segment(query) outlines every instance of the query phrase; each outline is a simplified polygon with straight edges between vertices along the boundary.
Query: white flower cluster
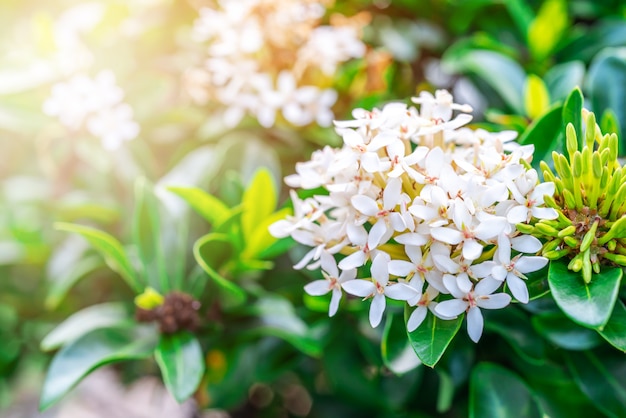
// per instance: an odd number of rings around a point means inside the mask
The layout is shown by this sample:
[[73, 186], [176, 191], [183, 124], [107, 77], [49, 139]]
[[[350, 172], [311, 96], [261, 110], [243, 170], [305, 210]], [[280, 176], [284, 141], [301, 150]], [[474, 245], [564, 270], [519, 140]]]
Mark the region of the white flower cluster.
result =
[[[401, 103], [393, 103], [371, 111], [357, 109], [353, 111], [354, 120], [335, 122], [337, 133], [343, 137], [344, 145], [341, 149], [325, 148], [314, 153], [310, 161], [296, 165], [296, 173], [284, 179], [290, 187], [309, 189], [323, 188], [326, 192], [302, 200], [291, 190], [295, 215], [271, 225], [270, 232], [277, 237], [291, 236], [297, 242], [312, 248], [294, 268], [321, 268], [325, 280], [313, 281], [304, 288], [311, 296], [332, 293], [329, 315], [335, 314], [343, 291], [356, 296], [371, 299], [369, 318], [372, 327], [379, 326], [388, 298], [405, 301], [415, 307], [407, 323], [409, 332], [419, 327], [429, 312], [442, 319], [453, 319], [466, 312], [468, 334], [473, 341], [478, 341], [483, 331], [483, 319], [480, 309], [499, 309], [508, 305], [512, 298], [502, 290], [504, 284], [519, 302], [526, 303], [529, 299], [525, 274], [544, 268], [548, 259], [534, 255], [543, 247], [537, 238], [517, 232], [515, 224], [529, 222], [531, 218], [554, 219], [558, 215], [554, 209], [543, 207], [544, 196], [554, 194], [554, 183], [539, 183], [536, 171], [528, 166], [534, 147], [512, 143], [516, 133], [508, 131], [494, 133], [462, 127], [472, 119], [465, 112], [453, 117], [453, 111], [470, 112], [470, 106], [454, 104], [449, 92], [438, 90], [435, 96], [424, 91], [413, 102], [420, 104], [420, 111]], [[357, 278], [357, 269], [363, 269], [367, 279]], [[343, 255], [337, 265], [337, 255]]]
[[331, 88], [320, 88], [335, 72], [338, 65], [353, 58], [362, 57], [367, 49], [360, 39], [360, 28], [358, 24], [349, 24], [348, 20], [341, 25], [320, 25], [320, 21], [326, 12], [326, 6], [318, 0], [218, 0], [216, 8], [203, 7], [193, 29], [194, 40], [207, 47], [202, 66], [188, 71], [186, 75], [189, 93], [201, 105], [213, 99], [226, 107], [223, 119], [228, 126], [236, 126], [246, 114], [254, 115], [263, 127], [273, 127], [278, 111], [290, 123], [296, 126], [303, 126], [315, 122], [322, 126], [330, 126], [333, 119], [332, 107], [337, 99], [337, 92]]
[[105, 70], [99, 72], [94, 79], [81, 74], [74, 76], [67, 81], [58, 83], [53, 86], [51, 96], [43, 103], [43, 110], [46, 115], [58, 117], [61, 123], [71, 130], [75, 131], [85, 127], [88, 132], [100, 139], [104, 148], [113, 150], [120, 147], [123, 142], [134, 139], [139, 134], [139, 126], [133, 119], [133, 110], [128, 104], [123, 102], [124, 92], [116, 83], [114, 74], [110, 71]]

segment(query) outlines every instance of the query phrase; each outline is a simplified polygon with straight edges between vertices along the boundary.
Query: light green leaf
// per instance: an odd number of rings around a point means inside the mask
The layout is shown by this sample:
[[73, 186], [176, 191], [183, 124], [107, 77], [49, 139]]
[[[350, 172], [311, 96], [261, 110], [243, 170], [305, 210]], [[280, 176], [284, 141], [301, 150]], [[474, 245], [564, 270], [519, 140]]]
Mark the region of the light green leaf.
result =
[[73, 314], [60, 324], [44, 337], [40, 344], [41, 350], [46, 351], [54, 350], [67, 343], [73, 341], [91, 331], [102, 328], [107, 328], [123, 322], [129, 319], [127, 312], [122, 303], [104, 303], [87, 307]]
[[624, 303], [618, 300], [614, 308], [610, 318], [604, 329], [598, 332], [603, 338], [616, 348], [622, 351], [626, 352], [626, 307]]
[[50, 286], [45, 301], [46, 308], [52, 310], [56, 309], [63, 300], [69, 291], [76, 283], [87, 275], [105, 266], [101, 257], [94, 254], [79, 259], [62, 277], [54, 277], [50, 282]]
[[571, 321], [561, 313], [546, 313], [532, 316], [532, 325], [539, 333], [549, 341], [558, 346], [570, 350], [585, 350], [593, 348], [597, 346], [601, 343], [601, 339], [594, 330], [588, 328], [582, 327]]
[[161, 370], [164, 382], [169, 391], [178, 402], [181, 403], [192, 396], [200, 383], [205, 370], [205, 364], [202, 349], [199, 342], [195, 336], [188, 332], [185, 331], [169, 335], [163, 334], [155, 351], [155, 358]]
[[620, 131], [620, 127], [619, 122], [615, 113], [612, 109], [606, 109], [603, 113], [601, 118], [600, 125], [601, 131], [605, 134], [609, 134], [614, 133], [621, 137]]
[[555, 65], [548, 70], [543, 77], [543, 79], [547, 87], [553, 102], [564, 100], [568, 97], [571, 91], [578, 86], [582, 85], [585, 73], [585, 64], [581, 61], [570, 61]]
[[122, 277], [133, 290], [138, 293], [142, 291], [143, 287], [139, 282], [133, 267], [125, 251], [119, 241], [112, 236], [100, 230], [82, 225], [63, 223], [55, 223], [55, 228], [64, 231], [77, 233], [84, 237], [104, 258], [107, 265], [114, 271], [121, 275]]
[[584, 99], [581, 91], [579, 87], [577, 87], [571, 91], [566, 100], [563, 107], [562, 118], [563, 116], [563, 126], [567, 126], [570, 122], [574, 127], [578, 143], [578, 149], [582, 151], [585, 139], [583, 135], [582, 126], [582, 111]]
[[620, 384], [604, 365], [599, 358], [589, 351], [583, 352], [564, 352], [567, 365], [581, 391], [592, 401], [593, 405], [609, 417], [620, 418], [626, 416], [626, 389], [623, 382]]
[[[424, 321], [417, 329], [412, 332], [408, 333], [409, 340], [413, 349], [422, 363], [433, 368], [443, 355], [448, 346], [460, 328], [462, 323], [463, 315], [451, 320], [443, 320], [434, 316], [430, 311]], [[406, 306], [404, 314], [406, 325], [411, 312], [410, 308]]]
[[260, 254], [261, 254], [272, 246], [278, 239], [272, 236], [269, 232], [269, 226], [279, 220], [284, 219], [293, 212], [291, 208], [284, 208], [274, 213], [259, 223], [253, 230], [251, 234], [245, 242], [245, 247], [241, 257], [245, 259], [260, 258]]
[[546, 86], [541, 78], [533, 74], [529, 74], [526, 80], [524, 92], [524, 98], [526, 114], [532, 119], [535, 119], [539, 117], [548, 109], [550, 102], [550, 97]]
[[277, 191], [270, 171], [264, 168], [262, 168], [257, 171], [249, 185], [244, 192], [242, 199], [243, 212], [241, 220], [242, 222], [242, 229], [244, 240], [250, 239], [253, 235], [255, 228], [274, 212], [277, 204]]
[[387, 368], [397, 375], [401, 375], [413, 370], [421, 364], [421, 362], [412, 348], [408, 340], [406, 326], [401, 315], [388, 315], [385, 324], [381, 346], [381, 352], [383, 361]]
[[600, 274], [594, 274], [590, 284], [585, 284], [581, 274], [568, 270], [567, 263], [562, 260], [557, 260], [550, 263], [548, 279], [552, 294], [557, 304], [570, 319], [579, 324], [586, 327], [601, 329], [608, 321], [617, 299], [622, 272], [621, 268], [604, 267]]
[[227, 205], [217, 198], [196, 187], [177, 187], [171, 186], [166, 189], [183, 198], [194, 210], [214, 227], [218, 227], [223, 222], [230, 216], [230, 210]]
[[513, 417], [538, 418], [542, 416], [533, 396], [525, 382], [514, 373], [498, 365], [487, 363], [480, 363], [473, 370], [470, 381], [469, 418], [496, 417]]
[[40, 410], [45, 410], [57, 402], [70, 390], [87, 375], [97, 368], [110, 363], [126, 360], [147, 358], [151, 356], [157, 343], [157, 333], [155, 328], [142, 327], [133, 329], [129, 328], [106, 328], [94, 330], [65, 346], [55, 355], [49, 367], [43, 386], [40, 401]]
[[219, 274], [214, 263], [218, 262], [222, 265], [226, 260], [216, 260], [216, 256], [226, 250], [232, 250], [232, 246], [227, 236], [223, 234], [211, 233], [198, 239], [194, 245], [194, 256], [197, 262], [219, 287], [222, 299], [221, 301], [225, 306], [230, 307], [238, 306], [245, 302], [246, 298], [246, 294], [243, 289], [231, 281]]
[[545, 0], [542, 4], [536, 17], [530, 25], [528, 32], [528, 42], [531, 54], [535, 60], [542, 61], [549, 57], [561, 39], [568, 26], [568, 22], [567, 5], [565, 0]]

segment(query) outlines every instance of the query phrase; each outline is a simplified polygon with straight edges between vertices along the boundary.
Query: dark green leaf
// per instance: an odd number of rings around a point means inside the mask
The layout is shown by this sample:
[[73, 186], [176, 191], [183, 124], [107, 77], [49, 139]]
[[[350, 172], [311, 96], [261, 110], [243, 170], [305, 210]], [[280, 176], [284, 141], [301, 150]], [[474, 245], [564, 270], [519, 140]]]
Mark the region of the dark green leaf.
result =
[[561, 313], [547, 313], [533, 316], [532, 320], [532, 324], [537, 331], [548, 340], [559, 347], [571, 350], [585, 350], [595, 347], [601, 343], [601, 340], [595, 331], [588, 328], [582, 327], [571, 321]]
[[93, 247], [100, 252], [108, 266], [114, 271], [121, 275], [135, 292], [139, 293], [143, 291], [143, 287], [138, 280], [134, 269], [124, 249], [118, 240], [112, 236], [98, 229], [80, 225], [63, 223], [55, 223], [55, 228], [64, 231], [77, 233], [86, 238]]
[[533, 166], [538, 167], [540, 161], [544, 161], [548, 159], [552, 151], [558, 148], [559, 140], [563, 134], [562, 123], [562, 106], [557, 105], [552, 107], [543, 115], [534, 121], [522, 134], [519, 139], [519, 143], [525, 145], [530, 144], [534, 145], [535, 150], [533, 156]]
[[566, 261], [561, 260], [550, 262], [548, 278], [552, 294], [557, 304], [566, 315], [575, 322], [585, 327], [602, 328], [608, 321], [616, 301], [622, 274], [622, 268], [604, 267], [600, 274], [594, 274], [590, 284], [585, 284], [581, 274], [568, 270]]
[[520, 33], [526, 38], [530, 25], [534, 18], [534, 14], [532, 8], [528, 4], [526, 0], [510, 0], [503, 3], [508, 10], [510, 15], [517, 27]]
[[97, 329], [81, 337], [62, 348], [54, 357], [50, 365], [43, 385], [40, 403], [40, 409], [45, 410], [54, 404], [87, 375], [98, 367], [114, 362], [133, 359], [142, 359], [150, 357], [157, 343], [157, 335], [155, 328], [111, 328]]
[[523, 313], [519, 308], [511, 307], [510, 308], [497, 310], [487, 310], [484, 312], [485, 322], [485, 329], [497, 333], [512, 346], [516, 353], [532, 364], [543, 364], [545, 361], [545, 344], [543, 340], [533, 329], [528, 320], [528, 316]]
[[[443, 320], [434, 316], [429, 311], [424, 321], [417, 329], [412, 332], [408, 333], [410, 343], [418, 357], [426, 366], [433, 367], [439, 361], [450, 343], [462, 325], [463, 314], [452, 320]], [[411, 312], [407, 305], [404, 313], [406, 325]]]
[[188, 332], [182, 331], [171, 335], [163, 334], [155, 351], [155, 358], [161, 370], [164, 382], [169, 391], [178, 402], [181, 403], [190, 397], [195, 391], [200, 383], [205, 370], [204, 356], [200, 344], [195, 336]]
[[582, 129], [582, 120], [583, 96], [580, 88], [574, 88], [568, 96], [563, 107], [563, 126], [567, 126], [568, 123], [572, 123], [575, 129], [576, 135], [578, 142], [578, 149], [582, 151], [585, 140]]
[[40, 343], [40, 348], [44, 351], [49, 351], [54, 350], [67, 343], [75, 340], [85, 334], [95, 329], [103, 328], [107, 328], [123, 322], [128, 319], [127, 311], [121, 303], [112, 302], [94, 305], [88, 307], [73, 314], [51, 331]]
[[611, 20], [599, 21], [588, 30], [582, 32], [583, 35], [575, 39], [563, 48], [559, 53], [560, 61], [562, 62], [574, 60], [581, 60], [585, 62], [589, 62], [601, 51], [607, 47], [626, 45], [626, 25], [623, 17], [613, 16]]
[[601, 411], [608, 416], [617, 418], [626, 417], [626, 389], [623, 381], [621, 385], [609, 372], [599, 359], [592, 352], [587, 351], [583, 352], [565, 352], [564, 354], [568, 367], [580, 389], [592, 402]]
[[381, 351], [383, 362], [387, 368], [397, 375], [401, 375], [415, 369], [421, 363], [409, 343], [406, 327], [403, 319], [401, 315], [388, 315], [386, 319], [381, 346]]
[[626, 352], [626, 307], [622, 301], [618, 301], [615, 306], [608, 322], [605, 326], [603, 330], [599, 331], [600, 335], [612, 345], [622, 351]]
[[230, 216], [230, 210], [227, 205], [217, 198], [198, 188], [192, 187], [178, 187], [170, 186], [167, 189], [184, 199], [194, 210], [214, 227], [218, 227], [223, 222]]
[[[217, 268], [224, 264], [226, 260], [216, 260], [216, 254], [222, 252], [226, 249], [232, 248], [226, 235], [212, 233], [199, 238], [194, 245], [194, 255], [197, 262], [219, 287], [221, 295], [221, 301], [225, 307], [231, 307], [241, 305], [246, 299], [246, 294], [242, 288], [218, 273]], [[217, 266], [212, 263], [219, 263]]]
[[531, 392], [523, 380], [510, 371], [498, 365], [487, 363], [480, 363], [473, 371], [470, 380], [470, 395], [469, 418], [496, 417], [520, 417], [533, 418], [542, 416]]

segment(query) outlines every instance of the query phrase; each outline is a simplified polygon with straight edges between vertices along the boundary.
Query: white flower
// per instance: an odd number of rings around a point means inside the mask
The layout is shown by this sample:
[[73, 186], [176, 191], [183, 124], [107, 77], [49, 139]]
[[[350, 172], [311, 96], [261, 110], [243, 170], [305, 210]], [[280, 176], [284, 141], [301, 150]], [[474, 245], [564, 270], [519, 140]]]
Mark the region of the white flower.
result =
[[389, 260], [388, 256], [383, 253], [379, 253], [374, 259], [371, 267], [372, 281], [360, 279], [356, 279], [348, 281], [342, 284], [343, 289], [348, 293], [362, 297], [372, 297], [369, 315], [370, 325], [375, 328], [380, 324], [386, 305], [386, 297], [399, 300], [407, 300], [418, 295], [418, 291], [414, 288], [403, 283], [389, 284], [389, 273], [387, 267]]
[[455, 299], [447, 300], [439, 303], [435, 308], [435, 312], [446, 317], [455, 317], [467, 311], [467, 330], [471, 340], [477, 343], [480, 338], [483, 330], [483, 318], [479, 308], [488, 309], [499, 309], [503, 308], [509, 304], [511, 299], [509, 295], [502, 293], [493, 294], [500, 286], [502, 282], [489, 278], [481, 280], [473, 289], [468, 292], [464, 292], [454, 285], [450, 285], [451, 292]]
[[119, 148], [124, 141], [128, 141], [136, 138], [139, 132], [139, 126], [133, 119], [133, 113], [132, 108], [128, 105], [123, 103], [114, 107], [101, 110], [89, 118], [87, 122], [87, 128], [89, 132], [95, 136], [100, 138], [105, 149], [113, 150]]
[[327, 253], [322, 253], [321, 260], [322, 274], [326, 280], [316, 280], [306, 285], [304, 289], [307, 293], [313, 296], [320, 296], [332, 291], [331, 301], [329, 307], [329, 316], [331, 317], [336, 314], [342, 294], [342, 284], [350, 280], [356, 279], [356, 269], [344, 270], [339, 274], [336, 262], [333, 256]]
[[520, 177], [514, 182], [509, 182], [508, 186], [515, 200], [519, 205], [511, 207], [507, 213], [507, 219], [512, 223], [528, 222], [533, 216], [538, 219], [555, 219], [559, 216], [554, 208], [538, 207], [544, 204], [544, 196], [548, 195], [552, 196], [555, 191], [555, 186], [553, 182], [548, 182], [537, 184], [536, 173], [532, 176], [524, 176]]

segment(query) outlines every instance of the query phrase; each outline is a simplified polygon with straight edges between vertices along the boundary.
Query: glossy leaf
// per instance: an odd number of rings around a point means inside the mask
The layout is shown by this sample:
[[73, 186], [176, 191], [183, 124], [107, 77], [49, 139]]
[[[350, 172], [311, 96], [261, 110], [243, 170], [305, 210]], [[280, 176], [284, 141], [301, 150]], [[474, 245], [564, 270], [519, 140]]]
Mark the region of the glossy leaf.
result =
[[603, 330], [599, 331], [599, 334], [607, 341], [616, 348], [622, 351], [626, 352], [626, 307], [623, 302], [618, 300], [614, 308], [610, 318]]
[[405, 324], [401, 315], [388, 315], [386, 319], [381, 346], [381, 351], [383, 362], [387, 368], [397, 375], [401, 375], [410, 371], [422, 364], [409, 343]]
[[155, 328], [109, 328], [97, 329], [85, 335], [65, 346], [55, 355], [49, 367], [43, 386], [40, 401], [40, 409], [45, 410], [57, 402], [82, 379], [97, 368], [110, 363], [134, 359], [142, 359], [150, 357], [157, 343], [157, 335]]
[[[476, 75], [491, 86], [514, 111], [520, 114], [524, 113], [524, 103], [522, 94], [526, 77], [526, 74], [520, 65], [512, 59], [496, 52], [484, 50], [467, 50], [460, 53], [452, 54], [444, 54], [442, 61], [442, 65], [446, 71], [454, 73], [471, 73]], [[494, 74], [499, 74], [495, 78]]]
[[550, 102], [550, 98], [549, 93], [545, 84], [541, 78], [531, 73], [526, 80], [524, 92], [524, 100], [526, 113], [531, 119], [535, 119], [539, 117], [548, 109]]
[[626, 387], [624, 387], [624, 382], [618, 382], [596, 355], [589, 351], [579, 353], [575, 352], [565, 352], [565, 357], [568, 367], [581, 391], [592, 401], [593, 405], [609, 417], [620, 418], [626, 416]]
[[619, 286], [622, 275], [622, 269], [606, 267], [598, 274], [594, 274], [590, 284], [585, 284], [581, 274], [568, 270], [566, 261], [561, 260], [550, 262], [548, 278], [551, 291], [556, 303], [567, 316], [575, 322], [585, 327], [602, 328], [608, 321], [616, 301], [619, 290]]
[[565, 0], [547, 0], [542, 3], [536, 17], [530, 25], [528, 31], [528, 41], [530, 52], [535, 60], [541, 61], [547, 58], [557, 45], [568, 25], [567, 6]]
[[469, 418], [494, 417], [515, 417], [538, 418], [542, 416], [530, 390], [524, 381], [512, 372], [496, 364], [480, 363], [473, 370], [470, 381]]
[[[450, 343], [461, 327], [463, 315], [451, 320], [443, 320], [434, 316], [430, 311], [424, 321], [417, 329], [412, 332], [408, 333], [410, 343], [418, 358], [426, 365], [433, 368], [443, 355]], [[412, 310], [406, 306], [404, 315], [406, 324]]]
[[155, 351], [155, 358], [161, 370], [164, 382], [169, 391], [178, 402], [181, 403], [190, 397], [195, 391], [200, 383], [205, 370], [205, 365], [203, 352], [199, 342], [195, 336], [188, 332], [184, 331], [174, 334], [163, 334]]
[[44, 351], [49, 351], [54, 350], [67, 343], [70, 342], [95, 329], [110, 327], [128, 320], [128, 315], [126, 310], [122, 304], [113, 302], [94, 305], [85, 308], [73, 314], [47, 334], [41, 342], [39, 347]]
[[[212, 264], [215, 260], [213, 257], [216, 251], [220, 251], [231, 246], [227, 236], [223, 234], [212, 233], [199, 238], [194, 245], [194, 256], [196, 261], [219, 287], [222, 300], [221, 301], [225, 306], [230, 307], [242, 304], [246, 300], [246, 295], [243, 289], [231, 281], [221, 275]], [[223, 259], [219, 261], [223, 264]]]
[[506, 309], [488, 310], [484, 310], [485, 324], [485, 329], [498, 334], [513, 347], [516, 353], [532, 364], [543, 364], [545, 361], [545, 344], [543, 340], [534, 330], [529, 322], [528, 317], [519, 309], [512, 306]]
[[183, 198], [195, 211], [214, 227], [218, 227], [223, 222], [230, 216], [230, 210], [228, 206], [218, 198], [213, 196], [198, 188], [194, 187], [177, 187], [171, 186], [166, 189]]
[[142, 291], [143, 287], [139, 282], [134, 269], [124, 249], [119, 241], [112, 236], [100, 230], [82, 225], [62, 223], [55, 223], [55, 228], [64, 231], [77, 233], [84, 237], [103, 256], [106, 263], [111, 269], [121, 275], [132, 289], [138, 293]]
[[578, 149], [582, 151], [585, 139], [583, 135], [582, 126], [582, 111], [584, 99], [580, 88], [576, 88], [571, 91], [566, 100], [563, 107], [563, 125], [566, 126], [571, 122], [574, 127], [578, 143]]
[[519, 143], [524, 145], [533, 144], [535, 149], [532, 162], [534, 167], [538, 167], [540, 161], [548, 159], [552, 151], [558, 148], [560, 138], [563, 134], [562, 123], [562, 107], [557, 105], [552, 107], [543, 115], [534, 121], [522, 134], [519, 139]]
[[539, 333], [549, 341], [558, 346], [570, 350], [585, 350], [593, 348], [597, 346], [601, 343], [601, 339], [594, 330], [588, 328], [582, 327], [571, 321], [561, 313], [547, 313], [533, 316], [532, 321], [532, 325]]
[[241, 217], [242, 229], [244, 240], [250, 239], [253, 235], [255, 228], [273, 213], [277, 205], [277, 191], [270, 171], [264, 168], [262, 168], [257, 171], [252, 180], [244, 192], [242, 199], [243, 212]]

